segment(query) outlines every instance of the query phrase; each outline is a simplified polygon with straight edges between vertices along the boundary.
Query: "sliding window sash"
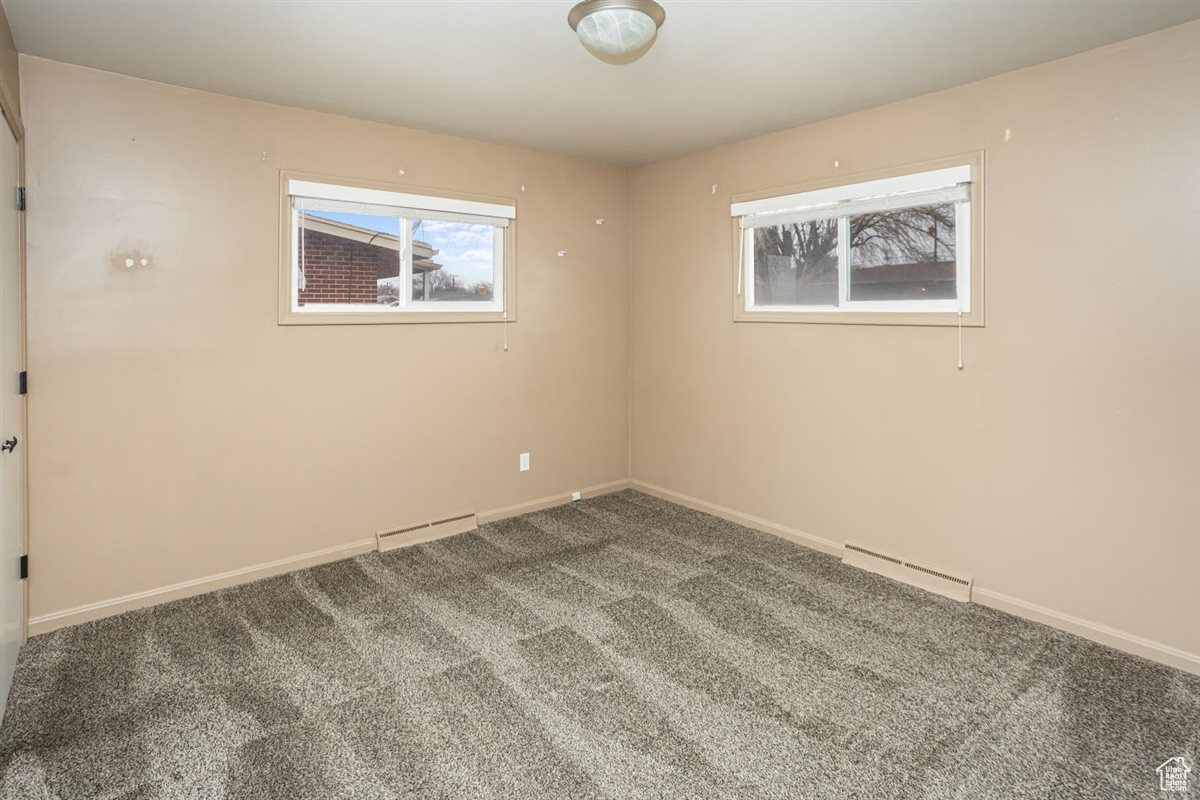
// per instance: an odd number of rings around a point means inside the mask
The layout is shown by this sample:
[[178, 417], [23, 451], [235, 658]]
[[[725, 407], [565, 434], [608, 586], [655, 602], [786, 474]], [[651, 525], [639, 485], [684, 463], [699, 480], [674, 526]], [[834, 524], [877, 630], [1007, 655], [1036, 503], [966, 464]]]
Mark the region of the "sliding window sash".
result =
[[[803, 312], [853, 312], [857, 311], [927, 313], [969, 312], [971, 300], [971, 229], [972, 167], [964, 165], [943, 169], [731, 204], [731, 215], [737, 219], [741, 236], [739, 262], [738, 291], [744, 298], [743, 310], [755, 313]], [[928, 300], [850, 300], [850, 218], [863, 214], [943, 204], [955, 204], [956, 299]], [[830, 305], [757, 305], [754, 296], [754, 229], [811, 222], [836, 219], [838, 228], [837, 260], [838, 285], [836, 302]]]

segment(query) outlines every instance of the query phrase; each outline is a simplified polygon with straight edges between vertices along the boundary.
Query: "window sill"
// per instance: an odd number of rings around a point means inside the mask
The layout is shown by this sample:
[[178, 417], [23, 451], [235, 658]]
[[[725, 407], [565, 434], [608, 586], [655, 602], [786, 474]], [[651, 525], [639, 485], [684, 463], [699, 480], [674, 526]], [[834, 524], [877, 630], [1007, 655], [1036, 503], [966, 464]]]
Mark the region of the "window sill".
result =
[[287, 310], [281, 312], [278, 321], [278, 325], [360, 325], [502, 323], [506, 321], [512, 323], [516, 321], [516, 314], [510, 311], [506, 320], [504, 313], [499, 311], [478, 312], [462, 311], [427, 312], [298, 312]]
[[[734, 322], [863, 325], [953, 327], [960, 323], [956, 312], [791, 312], [747, 311], [738, 307], [734, 313]], [[963, 327], [985, 327], [983, 312], [973, 311], [963, 314], [961, 321]]]

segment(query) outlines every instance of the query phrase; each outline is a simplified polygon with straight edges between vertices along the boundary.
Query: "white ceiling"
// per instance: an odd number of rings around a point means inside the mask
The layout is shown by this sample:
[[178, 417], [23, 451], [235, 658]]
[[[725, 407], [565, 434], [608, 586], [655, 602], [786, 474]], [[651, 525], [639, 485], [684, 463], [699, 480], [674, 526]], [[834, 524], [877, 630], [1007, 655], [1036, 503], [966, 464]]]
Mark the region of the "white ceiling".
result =
[[664, 0], [668, 16], [656, 44], [642, 60], [622, 67], [602, 63], [586, 53], [565, 21], [572, 0], [496, 0], [377, 2], [322, 0], [286, 3], [263, 0], [4, 0], [20, 52], [194, 88], [625, 164], [648, 162], [905, 98], [1035, 64], [1200, 17], [1200, 0], [962, 0], [762, 2], [754, 0]]

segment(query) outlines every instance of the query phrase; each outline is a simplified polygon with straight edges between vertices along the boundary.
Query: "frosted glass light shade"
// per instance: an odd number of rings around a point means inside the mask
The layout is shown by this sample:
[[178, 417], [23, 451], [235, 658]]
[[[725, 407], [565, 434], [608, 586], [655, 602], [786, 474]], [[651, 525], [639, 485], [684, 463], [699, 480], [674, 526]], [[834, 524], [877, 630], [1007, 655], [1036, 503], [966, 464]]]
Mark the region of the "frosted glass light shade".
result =
[[643, 12], [632, 9], [611, 9], [596, 11], [583, 18], [578, 25], [577, 32], [582, 43], [593, 54], [605, 56], [618, 56], [631, 54], [645, 48], [656, 36], [657, 26], [651, 17]]
[[609, 63], [624, 64], [636, 60], [652, 46], [665, 17], [663, 7], [653, 0], [586, 0], [574, 6], [568, 17], [569, 24], [575, 30], [585, 48], [598, 58]]

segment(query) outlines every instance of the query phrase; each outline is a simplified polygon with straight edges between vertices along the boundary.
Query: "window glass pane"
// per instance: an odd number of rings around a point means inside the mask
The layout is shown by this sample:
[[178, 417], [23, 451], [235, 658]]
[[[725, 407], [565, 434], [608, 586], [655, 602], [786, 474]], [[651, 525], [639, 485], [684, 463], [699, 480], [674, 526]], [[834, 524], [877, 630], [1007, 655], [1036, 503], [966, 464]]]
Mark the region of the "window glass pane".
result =
[[837, 239], [838, 227], [836, 218], [806, 222], [754, 228], [754, 306], [793, 305], [838, 305]]
[[397, 305], [399, 297], [400, 255], [400, 219], [395, 217], [308, 210], [300, 213], [298, 237], [298, 302], [301, 307], [332, 304], [378, 305]]
[[857, 301], [885, 300], [956, 299], [955, 203], [941, 204], [868, 213], [850, 217], [850, 256], [851, 268], [848, 281], [849, 299]]
[[488, 302], [493, 300], [496, 280], [495, 269], [496, 227], [485, 224], [414, 219], [413, 224], [413, 248], [412, 301]]

